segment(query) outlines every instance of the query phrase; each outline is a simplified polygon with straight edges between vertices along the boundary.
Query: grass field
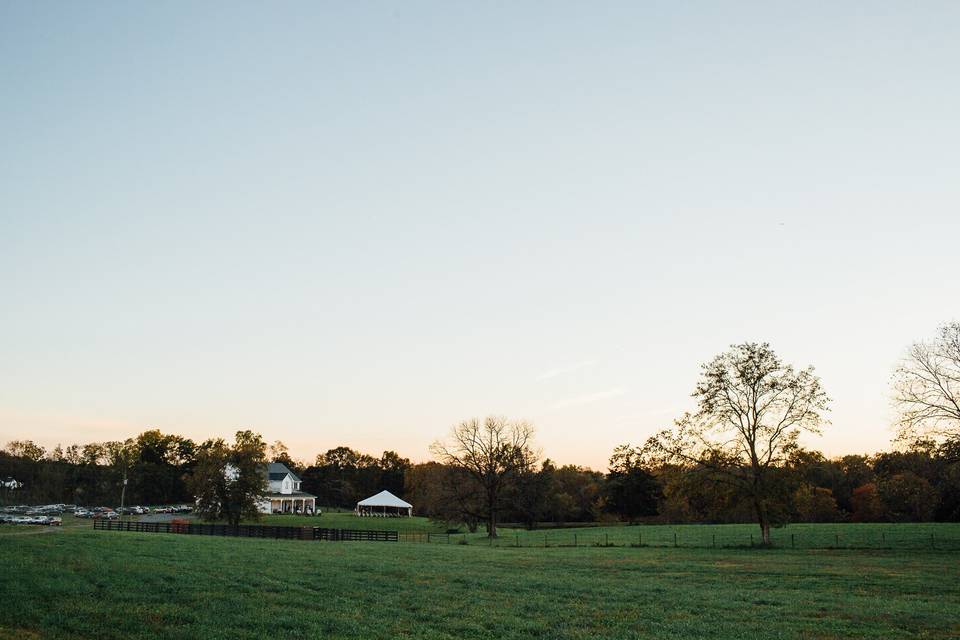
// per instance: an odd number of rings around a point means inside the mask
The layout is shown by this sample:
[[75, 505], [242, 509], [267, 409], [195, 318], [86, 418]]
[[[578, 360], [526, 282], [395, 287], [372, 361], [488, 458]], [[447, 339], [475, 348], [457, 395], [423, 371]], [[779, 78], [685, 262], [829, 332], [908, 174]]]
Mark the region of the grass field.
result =
[[333, 528], [386, 530], [394, 530], [402, 532], [442, 532], [447, 529], [441, 524], [431, 522], [429, 519], [420, 517], [406, 518], [383, 518], [357, 517], [351, 512], [324, 512], [323, 516], [273, 515], [262, 517], [261, 524], [297, 526], [315, 526]]
[[[718, 548], [759, 546], [759, 528], [751, 524], [728, 525], [657, 525], [593, 527], [576, 529], [528, 530], [500, 529], [500, 536], [493, 544], [501, 546], [633, 546]], [[863, 549], [923, 549], [960, 550], [960, 525], [950, 523], [880, 524], [837, 523], [833, 524], [793, 524], [771, 530], [771, 540], [774, 547], [820, 549], [842, 548]], [[465, 538], [468, 543], [490, 544], [482, 533], [474, 535], [451, 535], [452, 543]]]
[[[673, 525], [595, 526], [577, 528], [528, 530], [500, 528], [500, 537], [492, 543], [496, 546], [542, 547], [547, 546], [603, 546], [718, 547], [749, 547], [759, 542], [758, 526], [750, 524], [729, 525]], [[795, 524], [773, 529], [770, 535], [774, 546], [788, 548], [828, 549], [833, 548], [876, 549], [921, 549], [960, 550], [960, 524], [950, 523], [838, 523], [834, 524]], [[263, 519], [264, 524], [360, 529], [397, 530], [407, 541], [426, 541], [425, 533], [443, 534], [447, 528], [423, 518], [359, 518], [350, 513], [325, 513], [319, 517], [291, 516], [269, 516]], [[483, 532], [472, 534], [464, 532], [450, 535], [449, 542], [490, 545], [489, 541]], [[431, 541], [438, 543], [448, 542], [445, 535], [431, 535]]]
[[0, 537], [0, 638], [392, 638], [400, 636], [425, 638], [960, 638], [960, 562], [955, 552], [923, 550], [858, 550], [637, 548], [489, 547], [482, 544], [327, 543], [92, 531], [89, 521], [57, 531]]

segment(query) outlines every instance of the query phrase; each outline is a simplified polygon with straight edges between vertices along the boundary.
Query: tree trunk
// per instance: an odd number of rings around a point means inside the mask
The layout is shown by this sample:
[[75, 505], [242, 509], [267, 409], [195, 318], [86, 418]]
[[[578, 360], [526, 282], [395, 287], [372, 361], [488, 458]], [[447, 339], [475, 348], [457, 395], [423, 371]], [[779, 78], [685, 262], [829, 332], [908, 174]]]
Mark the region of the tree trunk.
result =
[[497, 487], [494, 485], [488, 487], [487, 492], [488, 522], [488, 538], [497, 538]]
[[770, 524], [766, 506], [763, 501], [756, 501], [755, 506], [759, 524], [761, 531], [761, 544], [764, 546], [770, 546]]

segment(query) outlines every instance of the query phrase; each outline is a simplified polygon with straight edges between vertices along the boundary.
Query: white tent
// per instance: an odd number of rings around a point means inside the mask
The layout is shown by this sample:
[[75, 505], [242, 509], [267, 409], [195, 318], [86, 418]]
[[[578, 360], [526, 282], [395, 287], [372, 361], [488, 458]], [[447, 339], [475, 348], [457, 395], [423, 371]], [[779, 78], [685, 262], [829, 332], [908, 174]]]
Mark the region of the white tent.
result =
[[375, 495], [358, 502], [355, 509], [355, 514], [359, 516], [366, 516], [389, 517], [404, 515], [408, 517], [412, 517], [412, 505], [400, 499], [388, 491], [385, 490]]

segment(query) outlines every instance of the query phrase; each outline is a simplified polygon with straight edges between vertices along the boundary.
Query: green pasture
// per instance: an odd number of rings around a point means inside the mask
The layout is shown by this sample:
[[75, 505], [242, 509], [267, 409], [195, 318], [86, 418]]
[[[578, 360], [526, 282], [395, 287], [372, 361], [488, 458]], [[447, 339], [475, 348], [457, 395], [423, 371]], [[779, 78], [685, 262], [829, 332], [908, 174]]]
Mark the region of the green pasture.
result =
[[258, 524], [265, 524], [281, 526], [308, 526], [349, 529], [392, 530], [403, 532], [446, 532], [446, 527], [422, 517], [398, 518], [357, 517], [351, 512], [325, 512], [319, 516], [281, 515], [268, 515], [261, 518]]
[[[533, 529], [499, 528], [499, 538], [490, 542], [482, 528], [472, 535], [462, 526], [457, 533], [446, 536], [447, 527], [424, 518], [359, 518], [350, 513], [325, 513], [321, 516], [267, 516], [260, 521], [264, 524], [358, 529], [397, 530], [404, 541], [425, 542], [429, 539], [433, 543], [530, 547], [617, 546], [690, 547], [714, 548], [759, 546], [759, 528], [753, 524], [711, 525], [623, 525]], [[775, 547], [805, 549], [849, 548], [853, 549], [960, 550], [960, 523], [836, 523], [832, 524], [794, 524], [772, 529], [771, 540]]]
[[[760, 546], [759, 526], [751, 524], [733, 524], [729, 525], [652, 525], [618, 526], [531, 530], [523, 529], [499, 529], [499, 537], [492, 544], [498, 546], [625, 546], [730, 548]], [[833, 524], [793, 524], [771, 530], [771, 542], [774, 547], [805, 549], [829, 549], [833, 548], [921, 550], [925, 549], [960, 550], [960, 523], [837, 523]], [[491, 544], [484, 533], [451, 536], [451, 543]], [[442, 537], [431, 536], [432, 541], [446, 540]]]
[[[87, 521], [44, 534], [0, 536], [0, 638], [385, 638], [820, 638], [960, 638], [960, 561], [956, 552], [924, 549], [765, 549], [735, 548], [487, 546], [469, 539], [470, 544], [361, 543], [290, 541], [97, 531]], [[620, 527], [626, 536], [641, 527]], [[871, 537], [872, 525], [862, 528]]]

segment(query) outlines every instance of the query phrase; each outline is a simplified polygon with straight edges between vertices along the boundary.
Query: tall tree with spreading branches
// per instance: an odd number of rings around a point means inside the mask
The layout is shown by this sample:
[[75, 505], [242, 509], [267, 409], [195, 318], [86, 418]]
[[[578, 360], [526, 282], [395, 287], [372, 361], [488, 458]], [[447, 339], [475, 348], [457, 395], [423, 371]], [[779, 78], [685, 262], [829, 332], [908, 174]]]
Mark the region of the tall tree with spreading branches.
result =
[[249, 431], [237, 431], [232, 447], [222, 439], [208, 440], [197, 448], [195, 466], [188, 483], [196, 498], [196, 510], [201, 517], [211, 520], [225, 520], [232, 526], [238, 526], [243, 518], [259, 519], [258, 502], [267, 491], [267, 483], [264, 468], [267, 462], [267, 445], [259, 434]]
[[960, 321], [942, 325], [933, 341], [915, 343], [910, 348], [893, 376], [894, 400], [900, 411], [898, 422], [899, 439], [911, 442], [926, 439], [946, 441], [960, 441]]
[[[497, 536], [498, 513], [503, 509], [507, 490], [522, 474], [530, 470], [537, 461], [538, 455], [532, 448], [534, 429], [529, 423], [522, 421], [509, 421], [504, 418], [491, 416], [481, 421], [477, 419], [466, 420], [453, 427], [448, 441], [436, 441], [430, 448], [438, 461], [462, 472], [450, 475], [455, 480], [464, 480], [465, 484], [454, 487], [456, 494], [462, 496], [462, 507], [467, 515], [486, 521], [489, 538]], [[472, 512], [479, 506], [479, 513]]]
[[820, 433], [820, 427], [828, 422], [823, 415], [829, 410], [829, 400], [812, 368], [797, 370], [782, 362], [767, 343], [743, 343], [732, 347], [703, 366], [700, 379], [692, 395], [697, 403], [697, 410], [678, 419], [673, 430], [664, 431], [651, 438], [647, 446], [665, 455], [666, 460], [707, 471], [726, 482], [743, 498], [748, 500], [761, 530], [761, 541], [769, 545], [771, 521], [780, 499], [777, 475], [802, 432]]

